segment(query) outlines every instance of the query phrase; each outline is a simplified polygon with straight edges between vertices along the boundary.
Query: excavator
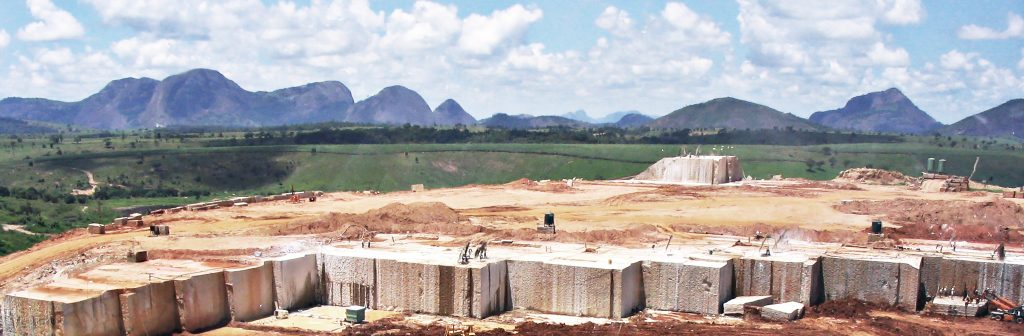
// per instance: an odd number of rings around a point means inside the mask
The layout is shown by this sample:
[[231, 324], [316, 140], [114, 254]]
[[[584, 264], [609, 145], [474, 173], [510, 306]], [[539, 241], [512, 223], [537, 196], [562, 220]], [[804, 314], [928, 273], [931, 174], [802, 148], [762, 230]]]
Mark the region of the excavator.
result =
[[985, 298], [989, 300], [989, 304], [992, 305], [993, 309], [990, 313], [990, 317], [992, 320], [1003, 321], [1012, 321], [1020, 324], [1024, 324], [1024, 307], [1018, 305], [1007, 299], [999, 296], [987, 289], [984, 293]]

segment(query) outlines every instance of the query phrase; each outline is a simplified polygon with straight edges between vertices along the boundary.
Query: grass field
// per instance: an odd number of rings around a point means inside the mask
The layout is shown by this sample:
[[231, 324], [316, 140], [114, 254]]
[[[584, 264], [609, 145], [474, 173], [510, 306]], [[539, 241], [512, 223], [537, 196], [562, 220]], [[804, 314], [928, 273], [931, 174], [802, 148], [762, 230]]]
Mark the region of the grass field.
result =
[[[49, 200], [0, 197], [0, 222], [25, 225], [28, 230], [41, 233], [54, 233], [96, 222], [102, 223], [140, 206], [174, 206], [217, 197], [299, 190], [350, 191], [367, 190], [390, 191], [408, 189], [411, 184], [424, 183], [429, 189], [475, 184], [503, 183], [524, 177], [536, 180], [579, 177], [593, 180], [622, 178], [636, 174], [661, 158], [678, 155], [683, 151], [739, 156], [745, 175], [763, 179], [778, 175], [823, 180], [832, 179], [845, 168], [868, 167], [896, 170], [914, 176], [924, 170], [927, 157], [945, 158], [948, 173], [969, 175], [976, 156], [981, 158], [975, 178], [1006, 186], [1024, 186], [1024, 154], [1018, 145], [989, 139], [910, 137], [904, 143], [803, 146], [731, 145], [587, 145], [565, 144], [408, 144], [386, 145], [305, 145], [206, 147], [203, 142], [211, 137], [160, 139], [144, 133], [127, 133], [108, 137], [55, 141], [50, 135], [12, 139], [0, 146], [0, 187], [38, 190], [48, 195], [60, 195]], [[146, 197], [117, 197], [109, 199], [62, 199], [74, 189], [88, 188], [85, 170], [104, 186], [145, 192]], [[0, 231], [0, 255], [22, 249], [40, 240], [42, 236], [30, 236], [11, 231]], [[203, 196], [183, 197], [152, 197], [160, 190], [174, 190]]]
[[[314, 145], [296, 146], [206, 147], [154, 148], [76, 153], [36, 158], [30, 169], [23, 160], [0, 161], [0, 184], [66, 190], [83, 183], [85, 176], [80, 170], [92, 171], [99, 182], [138, 188], [204, 189], [218, 195], [288, 191], [293, 185], [296, 189], [389, 191], [407, 189], [410, 184], [423, 183], [430, 187], [448, 187], [474, 183], [501, 183], [524, 177], [535, 179], [556, 179], [576, 177], [587, 179], [609, 179], [631, 176], [662, 157], [678, 155], [682, 147], [677, 145], [560, 145], [538, 144], [466, 144], [436, 145], [405, 144], [401, 145]], [[994, 183], [1009, 186], [1024, 185], [1024, 152], [999, 149], [940, 148], [922, 143], [896, 144], [849, 144], [818, 146], [765, 146], [751, 145], [701, 146], [701, 152], [740, 156], [745, 174], [758, 178], [769, 178], [774, 175], [815, 179], [830, 179], [843, 169], [866, 166], [896, 170], [915, 176], [925, 169], [926, 158], [947, 158], [947, 172], [962, 175], [969, 175], [976, 156], [982, 158], [975, 177], [980, 180], [992, 178]], [[686, 151], [697, 151], [697, 146], [687, 146]]]

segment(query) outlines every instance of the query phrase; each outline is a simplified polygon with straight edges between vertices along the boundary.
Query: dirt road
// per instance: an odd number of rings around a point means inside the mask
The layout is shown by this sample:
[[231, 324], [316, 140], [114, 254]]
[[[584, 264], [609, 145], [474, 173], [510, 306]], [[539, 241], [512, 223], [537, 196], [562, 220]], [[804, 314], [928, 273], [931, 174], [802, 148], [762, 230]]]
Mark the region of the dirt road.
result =
[[90, 188], [88, 189], [76, 189], [72, 190], [71, 195], [77, 195], [90, 196], [94, 194], [98, 186], [98, 182], [94, 178], [94, 176], [92, 172], [80, 169], [76, 169], [86, 174]]

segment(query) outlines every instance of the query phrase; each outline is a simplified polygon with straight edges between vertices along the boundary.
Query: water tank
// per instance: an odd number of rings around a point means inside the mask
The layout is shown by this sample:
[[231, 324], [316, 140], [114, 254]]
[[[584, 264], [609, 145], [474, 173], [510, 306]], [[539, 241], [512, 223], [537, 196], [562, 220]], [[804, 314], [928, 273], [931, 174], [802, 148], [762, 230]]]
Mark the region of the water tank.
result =
[[882, 232], [882, 221], [880, 220], [873, 220], [871, 226], [871, 233], [876, 234], [881, 234]]
[[936, 170], [937, 173], [944, 173], [944, 165], [946, 161], [945, 159], [939, 159], [938, 162]]
[[554, 213], [548, 212], [550, 213], [546, 213], [544, 217], [544, 225], [547, 226], [553, 226], [554, 224]]
[[927, 161], [927, 172], [931, 172], [934, 170], [935, 162], [935, 158], [928, 158]]
[[346, 308], [346, 314], [345, 321], [352, 323], [363, 323], [365, 319], [365, 307], [359, 306], [350, 306]]

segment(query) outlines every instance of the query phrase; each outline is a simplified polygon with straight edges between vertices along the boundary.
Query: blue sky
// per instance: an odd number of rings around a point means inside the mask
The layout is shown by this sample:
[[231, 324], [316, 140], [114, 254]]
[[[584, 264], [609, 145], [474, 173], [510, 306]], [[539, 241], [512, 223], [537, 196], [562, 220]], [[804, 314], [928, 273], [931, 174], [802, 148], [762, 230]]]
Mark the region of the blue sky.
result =
[[98, 91], [111, 79], [146, 76], [158, 79], [196, 67], [216, 68], [249, 90], [270, 90], [322, 80], [339, 80], [351, 88], [356, 99], [366, 98], [388, 85], [404, 85], [420, 92], [431, 106], [453, 97], [478, 119], [496, 113], [559, 114], [583, 108], [595, 117], [622, 110], [635, 110], [660, 116], [680, 107], [727, 95], [749, 100], [802, 116], [821, 110], [839, 108], [852, 96], [896, 86], [939, 121], [950, 123], [1024, 94], [1024, 1], [920, 1], [906, 0], [773, 1], [763, 0], [715, 1], [509, 1], [219, 0], [6, 0], [0, 18], [0, 97], [15, 96], [78, 100]]

